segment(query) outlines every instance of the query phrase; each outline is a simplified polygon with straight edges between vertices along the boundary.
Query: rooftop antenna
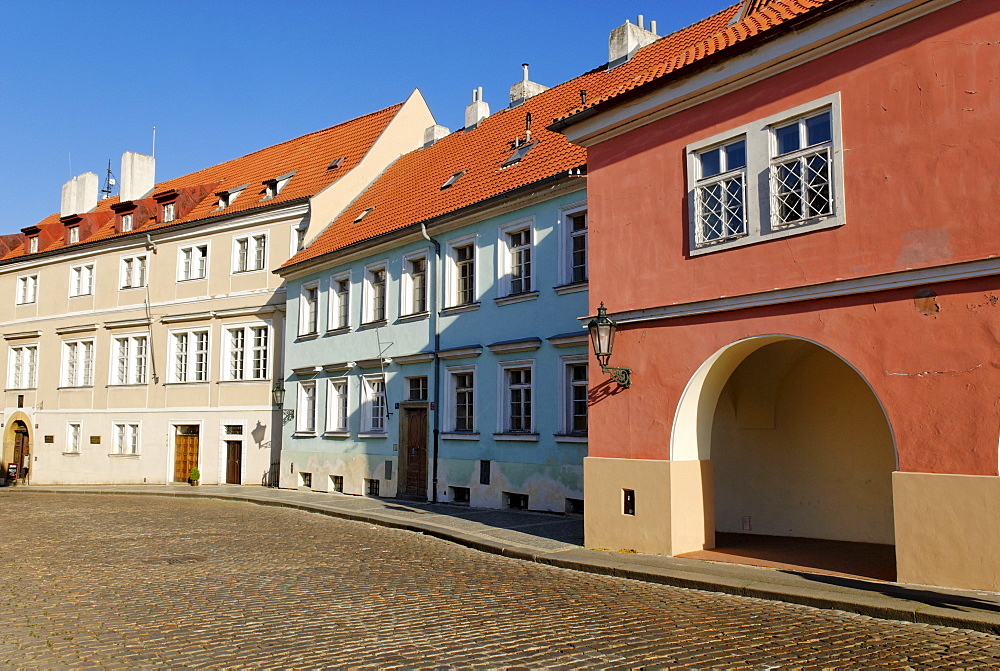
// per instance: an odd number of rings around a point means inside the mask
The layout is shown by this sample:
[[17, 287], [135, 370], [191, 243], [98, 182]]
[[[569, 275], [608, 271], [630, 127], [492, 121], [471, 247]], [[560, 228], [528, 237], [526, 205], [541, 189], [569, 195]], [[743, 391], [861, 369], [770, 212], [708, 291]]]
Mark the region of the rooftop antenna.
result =
[[155, 124], [152, 128], [152, 148], [151, 155], [154, 159], [155, 157], [155, 148], [156, 132], [156, 128]]
[[109, 158], [104, 187], [101, 192], [105, 198], [109, 198], [111, 195], [113, 187], [116, 186], [116, 180], [111, 169], [111, 161]]

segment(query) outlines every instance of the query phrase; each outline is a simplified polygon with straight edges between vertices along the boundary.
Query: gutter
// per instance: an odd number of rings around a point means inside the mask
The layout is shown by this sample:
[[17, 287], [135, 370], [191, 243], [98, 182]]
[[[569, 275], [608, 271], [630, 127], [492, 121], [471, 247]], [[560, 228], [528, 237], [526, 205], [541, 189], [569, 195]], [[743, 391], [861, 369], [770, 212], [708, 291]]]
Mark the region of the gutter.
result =
[[440, 427], [441, 377], [441, 359], [436, 355], [440, 350], [440, 337], [438, 307], [440, 300], [440, 288], [441, 246], [438, 241], [430, 237], [425, 225], [421, 223], [421, 233], [423, 237], [434, 245], [433, 270], [429, 273], [433, 281], [433, 287], [430, 293], [431, 302], [430, 309], [430, 326], [433, 336], [434, 366], [433, 417], [432, 484], [433, 488], [431, 502], [438, 503], [438, 478]]

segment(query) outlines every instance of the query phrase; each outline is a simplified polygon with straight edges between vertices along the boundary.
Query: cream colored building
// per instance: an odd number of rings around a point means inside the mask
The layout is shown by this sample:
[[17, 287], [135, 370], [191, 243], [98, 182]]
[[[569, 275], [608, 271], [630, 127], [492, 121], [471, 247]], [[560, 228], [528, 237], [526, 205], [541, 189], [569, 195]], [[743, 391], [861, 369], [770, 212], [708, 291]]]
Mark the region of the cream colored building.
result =
[[0, 361], [4, 374], [2, 421], [4, 473], [14, 463], [31, 484], [187, 482], [192, 467], [199, 467], [202, 483], [262, 484], [274, 480], [281, 439], [281, 412], [272, 403], [272, 390], [281, 382], [285, 295], [282, 280], [271, 272], [322, 229], [395, 158], [419, 146], [434, 121], [418, 90], [403, 103], [173, 180], [156, 184], [154, 158], [128, 152], [122, 158], [120, 196], [97, 200], [98, 176], [88, 172], [63, 185], [61, 212], [0, 241]]

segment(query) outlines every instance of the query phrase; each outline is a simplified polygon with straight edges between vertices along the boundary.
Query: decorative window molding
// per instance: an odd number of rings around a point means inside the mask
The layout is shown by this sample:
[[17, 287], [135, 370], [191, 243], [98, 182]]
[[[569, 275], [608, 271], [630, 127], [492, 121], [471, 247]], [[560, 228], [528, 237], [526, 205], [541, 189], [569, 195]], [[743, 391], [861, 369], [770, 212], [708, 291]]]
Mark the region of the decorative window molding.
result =
[[349, 430], [348, 424], [349, 420], [349, 386], [347, 378], [343, 377], [329, 378], [327, 382], [326, 427], [325, 433], [346, 434]]
[[298, 335], [303, 336], [314, 335], [318, 333], [319, 315], [319, 283], [317, 280], [301, 285], [299, 301], [299, 324]]
[[232, 274], [266, 270], [267, 262], [268, 236], [266, 231], [234, 237], [233, 246]]
[[348, 329], [350, 327], [351, 271], [346, 271], [331, 276], [329, 290], [328, 330]]
[[17, 278], [17, 283], [16, 304], [21, 305], [34, 303], [37, 301], [38, 289], [38, 274], [22, 275]]
[[207, 278], [208, 269], [209, 245], [208, 242], [180, 247], [178, 253], [177, 281], [199, 280]]
[[120, 257], [120, 269], [119, 286], [122, 290], [126, 289], [146, 287], [147, 279], [147, 268], [148, 258], [146, 254], [141, 254]]
[[117, 336], [113, 338], [111, 359], [113, 363], [110, 373], [109, 385], [129, 385], [146, 384], [147, 380], [148, 356], [148, 336], [144, 334], [134, 334]]
[[473, 305], [479, 301], [477, 282], [478, 252], [477, 235], [473, 234], [446, 242], [445, 264], [445, 307], [455, 307]]
[[498, 395], [498, 404], [497, 433], [503, 435], [535, 433], [534, 390], [534, 360], [503, 362], [499, 364], [498, 383], [500, 387]]
[[297, 434], [313, 435], [317, 432], [316, 415], [316, 380], [298, 381], [297, 406], [295, 416]]
[[9, 347], [7, 389], [36, 389], [37, 381], [38, 349], [37, 344], [13, 346]]
[[65, 454], [79, 454], [81, 450], [82, 438], [82, 426], [80, 422], [67, 422], [67, 436]]
[[694, 143], [687, 147], [690, 254], [694, 256], [715, 251], [844, 225], [843, 182], [843, 144], [841, 132], [839, 94], [834, 94]]
[[117, 455], [138, 455], [140, 448], [140, 424], [137, 422], [115, 422], [113, 425], [114, 436], [113, 453]]
[[269, 323], [255, 323], [243, 325], [229, 325], [225, 326], [226, 338], [224, 347], [225, 369], [225, 379], [230, 381], [249, 380], [269, 380], [269, 356], [271, 335]]
[[93, 385], [95, 343], [93, 339], [73, 340], [63, 342], [61, 372], [61, 385], [65, 387], [88, 387]]
[[586, 437], [588, 430], [588, 360], [587, 355], [560, 357], [562, 377], [560, 400], [561, 413], [560, 430], [561, 435], [568, 436]]
[[387, 308], [388, 302], [387, 298], [388, 278], [387, 261], [379, 261], [365, 266], [364, 284], [363, 288], [364, 296], [364, 307], [363, 324], [385, 322], [387, 318]]
[[385, 380], [383, 375], [366, 375], [362, 377], [362, 405], [363, 433], [385, 433], [387, 430], [388, 412], [386, 396]]
[[170, 358], [171, 364], [170, 381], [176, 383], [200, 383], [207, 382], [209, 378], [209, 329], [198, 329], [187, 331], [170, 331]]
[[428, 309], [428, 285], [427, 281], [428, 265], [428, 249], [423, 249], [404, 255], [402, 261], [402, 273], [400, 291], [401, 304], [399, 313], [403, 316], [409, 316], [425, 314]]
[[467, 434], [475, 433], [477, 429], [475, 400], [476, 396], [476, 365], [471, 365], [463, 366], [447, 367], [446, 372], [446, 388], [444, 413], [445, 425], [443, 430], [448, 433]]
[[77, 297], [81, 296], [92, 295], [94, 284], [94, 274], [95, 264], [92, 262], [89, 263], [72, 266], [70, 270], [70, 286], [69, 293], [70, 297]]
[[559, 223], [561, 233], [560, 238], [560, 275], [563, 286], [567, 286], [585, 284], [589, 279], [588, 256], [588, 237], [589, 223], [587, 205], [585, 201], [560, 208]]
[[498, 283], [502, 297], [511, 297], [531, 293], [534, 289], [534, 218], [527, 218], [499, 226], [497, 250]]

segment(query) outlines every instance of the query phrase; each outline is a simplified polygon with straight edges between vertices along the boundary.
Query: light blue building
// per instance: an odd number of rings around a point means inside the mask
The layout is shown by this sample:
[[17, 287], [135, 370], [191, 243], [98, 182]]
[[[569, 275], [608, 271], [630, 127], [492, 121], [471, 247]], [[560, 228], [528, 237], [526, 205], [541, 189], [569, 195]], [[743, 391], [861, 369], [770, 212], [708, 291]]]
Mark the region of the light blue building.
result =
[[531, 116], [550, 120], [578, 103], [578, 79], [549, 90], [524, 80], [512, 90], [512, 106], [491, 116], [477, 91], [467, 112], [466, 128], [451, 134], [436, 125], [428, 129], [424, 147], [401, 157], [279, 272], [287, 282], [287, 325], [285, 339], [285, 422], [279, 486], [374, 496], [405, 496], [485, 507], [582, 512], [588, 386], [587, 333], [578, 319], [587, 315], [585, 152], [544, 128], [531, 130]]

